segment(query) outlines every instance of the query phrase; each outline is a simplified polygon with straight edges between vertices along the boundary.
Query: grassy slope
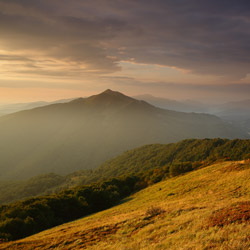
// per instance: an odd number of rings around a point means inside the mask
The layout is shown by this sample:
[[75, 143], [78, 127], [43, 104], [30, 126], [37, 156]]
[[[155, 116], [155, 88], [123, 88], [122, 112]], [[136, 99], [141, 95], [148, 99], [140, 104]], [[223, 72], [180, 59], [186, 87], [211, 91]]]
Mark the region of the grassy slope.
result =
[[[156, 184], [133, 195], [125, 202], [117, 206], [112, 208], [70, 223], [65, 224], [40, 233], [19, 241], [1, 244], [0, 249], [47, 249], [51, 248], [66, 249], [134, 249], [235, 249], [250, 249], [250, 244], [249, 237], [250, 226], [247, 222], [240, 224], [232, 224], [222, 227], [206, 227], [209, 223], [209, 218], [214, 211], [231, 205], [236, 202], [250, 200], [250, 164], [242, 164], [238, 162], [225, 162], [220, 163]], [[148, 217], [144, 214], [151, 205], [162, 207], [166, 212], [154, 217]]]

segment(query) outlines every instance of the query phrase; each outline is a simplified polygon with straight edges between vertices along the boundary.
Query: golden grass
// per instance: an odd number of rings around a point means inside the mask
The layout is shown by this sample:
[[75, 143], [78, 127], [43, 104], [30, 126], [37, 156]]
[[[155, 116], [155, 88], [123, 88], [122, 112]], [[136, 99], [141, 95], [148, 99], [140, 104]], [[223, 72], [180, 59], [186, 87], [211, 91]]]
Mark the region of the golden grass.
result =
[[[244, 220], [239, 223], [229, 224], [222, 226], [209, 226], [209, 220], [215, 211], [228, 207], [237, 202], [250, 201], [250, 164], [238, 162], [223, 162], [154, 185], [135, 194], [116, 207], [86, 217], [73, 222], [62, 225], [18, 241], [0, 244], [0, 249], [95, 249], [122, 249], [126, 250], [143, 249], [171, 249], [176, 250], [187, 249], [225, 249], [229, 250], [242, 249], [250, 249], [250, 222]], [[151, 206], [161, 208], [163, 212], [150, 216], [146, 214]]]

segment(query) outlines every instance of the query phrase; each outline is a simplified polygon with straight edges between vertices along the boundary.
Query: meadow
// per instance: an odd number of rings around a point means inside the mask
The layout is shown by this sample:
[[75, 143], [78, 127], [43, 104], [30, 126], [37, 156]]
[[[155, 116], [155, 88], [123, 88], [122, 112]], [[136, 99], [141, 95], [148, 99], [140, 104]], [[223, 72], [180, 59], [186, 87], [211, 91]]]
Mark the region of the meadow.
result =
[[191, 249], [250, 249], [249, 223], [250, 219], [250, 164], [246, 161], [225, 161], [176, 177], [160, 182], [140, 191], [125, 199], [118, 205], [109, 209], [85, 217], [73, 222], [67, 223], [21, 240], [1, 244], [0, 249], [121, 249]]

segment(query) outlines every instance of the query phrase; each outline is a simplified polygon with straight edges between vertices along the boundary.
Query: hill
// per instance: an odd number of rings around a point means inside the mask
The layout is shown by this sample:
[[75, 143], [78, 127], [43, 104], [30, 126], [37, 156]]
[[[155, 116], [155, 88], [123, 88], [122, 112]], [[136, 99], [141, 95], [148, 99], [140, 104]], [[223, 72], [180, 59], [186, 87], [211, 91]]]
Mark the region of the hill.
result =
[[188, 100], [184, 101], [180, 101], [164, 98], [156, 97], [149, 94], [143, 94], [145, 95], [140, 95], [134, 96], [134, 98], [139, 100], [143, 100], [157, 107], [163, 108], [164, 109], [173, 110], [181, 112], [190, 112], [205, 113], [209, 113], [210, 107], [209, 105], [204, 104], [200, 102], [192, 101]]
[[40, 174], [46, 174], [52, 172], [59, 174], [65, 174], [83, 169], [93, 169], [106, 160], [134, 147], [152, 143], [164, 143], [175, 142], [187, 138], [212, 138], [216, 137], [229, 138], [245, 138], [246, 134], [236, 129], [229, 124], [212, 115], [176, 112], [157, 108], [143, 101], [139, 101], [114, 91], [108, 90], [100, 94], [83, 99], [79, 98], [68, 103], [56, 104], [11, 114], [0, 118], [0, 161], [1, 179], [15, 179], [28, 178]]
[[249, 123], [250, 115], [250, 99], [239, 101], [234, 101], [221, 104], [206, 104], [198, 102], [192, 101], [178, 101], [169, 99], [161, 98], [146, 94], [147, 95], [143, 95], [135, 96], [136, 100], [137, 99], [143, 100], [157, 107], [178, 111], [183, 112], [191, 112], [206, 113], [215, 115], [219, 117], [224, 120], [229, 122], [235, 126], [242, 128], [245, 132], [250, 132], [250, 121]]
[[250, 99], [242, 101], [225, 103], [225, 104], [219, 106], [215, 114], [220, 117], [227, 121], [229, 121], [233, 124], [244, 129], [248, 132], [250, 132]]
[[242, 117], [247, 116], [249, 117], [250, 107], [250, 99], [247, 99], [247, 100], [231, 102], [226, 103], [219, 106], [219, 110], [217, 113], [222, 116], [226, 116], [230, 117], [231, 116], [233, 117], [238, 115], [238, 117]]
[[109, 178], [126, 174], [135, 174], [156, 168], [166, 167], [175, 164], [189, 162], [207, 162], [207, 163], [225, 159], [238, 160], [246, 159], [250, 158], [250, 140], [244, 140], [234, 139], [236, 140], [221, 139], [215, 138], [217, 139], [189, 139], [181, 141], [177, 143], [165, 144], [157, 144], [147, 145], [125, 152], [119, 156], [107, 161], [98, 168], [92, 172], [90, 176], [86, 179], [86, 183], [89, 183], [89, 181], [98, 180], [102, 177], [105, 178]]
[[0, 204], [5, 204], [22, 199], [34, 196], [49, 194], [62, 190], [85, 184], [90, 184], [95, 182], [104, 181], [114, 177], [143, 174], [147, 171], [151, 171], [150, 177], [152, 182], [158, 181], [159, 173], [163, 176], [168, 174], [171, 166], [182, 163], [184, 164], [189, 163], [201, 165], [206, 165], [214, 161], [228, 159], [235, 160], [250, 159], [250, 140], [207, 139], [189, 139], [177, 143], [167, 144], [155, 144], [147, 145], [127, 151], [116, 157], [107, 161], [94, 170], [79, 171], [63, 176], [51, 173], [37, 176], [27, 180], [19, 181], [0, 182]]
[[0, 244], [0, 249], [47, 249], [51, 248], [70, 249], [175, 249], [250, 249], [249, 233], [250, 227], [249, 221], [250, 199], [250, 186], [249, 182], [250, 168], [249, 163], [239, 162], [221, 162], [179, 177], [160, 182], [133, 195], [123, 201], [120, 205], [73, 222], [62, 225], [18, 241]]
[[63, 100], [59, 100], [51, 102], [41, 101], [37, 102], [21, 103], [2, 104], [0, 104], [0, 116], [2, 116], [8, 114], [14, 113], [19, 111], [32, 109], [35, 108], [40, 107], [57, 103], [65, 103], [70, 101], [74, 99], [61, 99]]

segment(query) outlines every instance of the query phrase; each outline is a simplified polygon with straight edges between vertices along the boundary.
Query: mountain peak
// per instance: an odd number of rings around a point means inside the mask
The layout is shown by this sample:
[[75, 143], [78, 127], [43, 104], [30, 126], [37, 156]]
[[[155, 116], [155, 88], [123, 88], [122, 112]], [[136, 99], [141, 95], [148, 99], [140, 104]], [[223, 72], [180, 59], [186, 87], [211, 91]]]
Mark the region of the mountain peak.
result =
[[106, 93], [111, 94], [117, 92], [110, 89], [108, 89], [106, 90], [102, 93]]
[[103, 92], [99, 94], [95, 95], [92, 96], [86, 99], [87, 102], [90, 103], [94, 104], [107, 106], [108, 105], [122, 105], [127, 104], [133, 101], [135, 101], [134, 99], [121, 93], [117, 91], [114, 91], [110, 89], [108, 89]]
[[84, 105], [95, 107], [104, 108], [108, 108], [106, 107], [113, 108], [117, 108], [122, 106], [127, 105], [134, 102], [136, 102], [138, 101], [117, 91], [114, 91], [110, 89], [108, 89], [98, 94], [94, 95], [87, 98], [79, 98], [72, 101], [71, 100], [71, 104]]
[[110, 89], [107, 89], [99, 94], [91, 96], [87, 98], [79, 98], [72, 101], [71, 100], [71, 104], [76, 105], [79, 107], [89, 107], [104, 111], [105, 110], [113, 110], [111, 111], [117, 110], [123, 108], [136, 110], [140, 109], [141, 111], [143, 110], [147, 110], [155, 107], [149, 104], [144, 101], [140, 101], [128, 96], [124, 95], [124, 94], [117, 91], [114, 91]]
[[117, 91], [114, 91], [110, 89], [108, 89], [103, 92], [98, 95], [104, 95], [102, 94], [106, 95], [106, 94], [114, 96], [125, 96], [125, 95]]

